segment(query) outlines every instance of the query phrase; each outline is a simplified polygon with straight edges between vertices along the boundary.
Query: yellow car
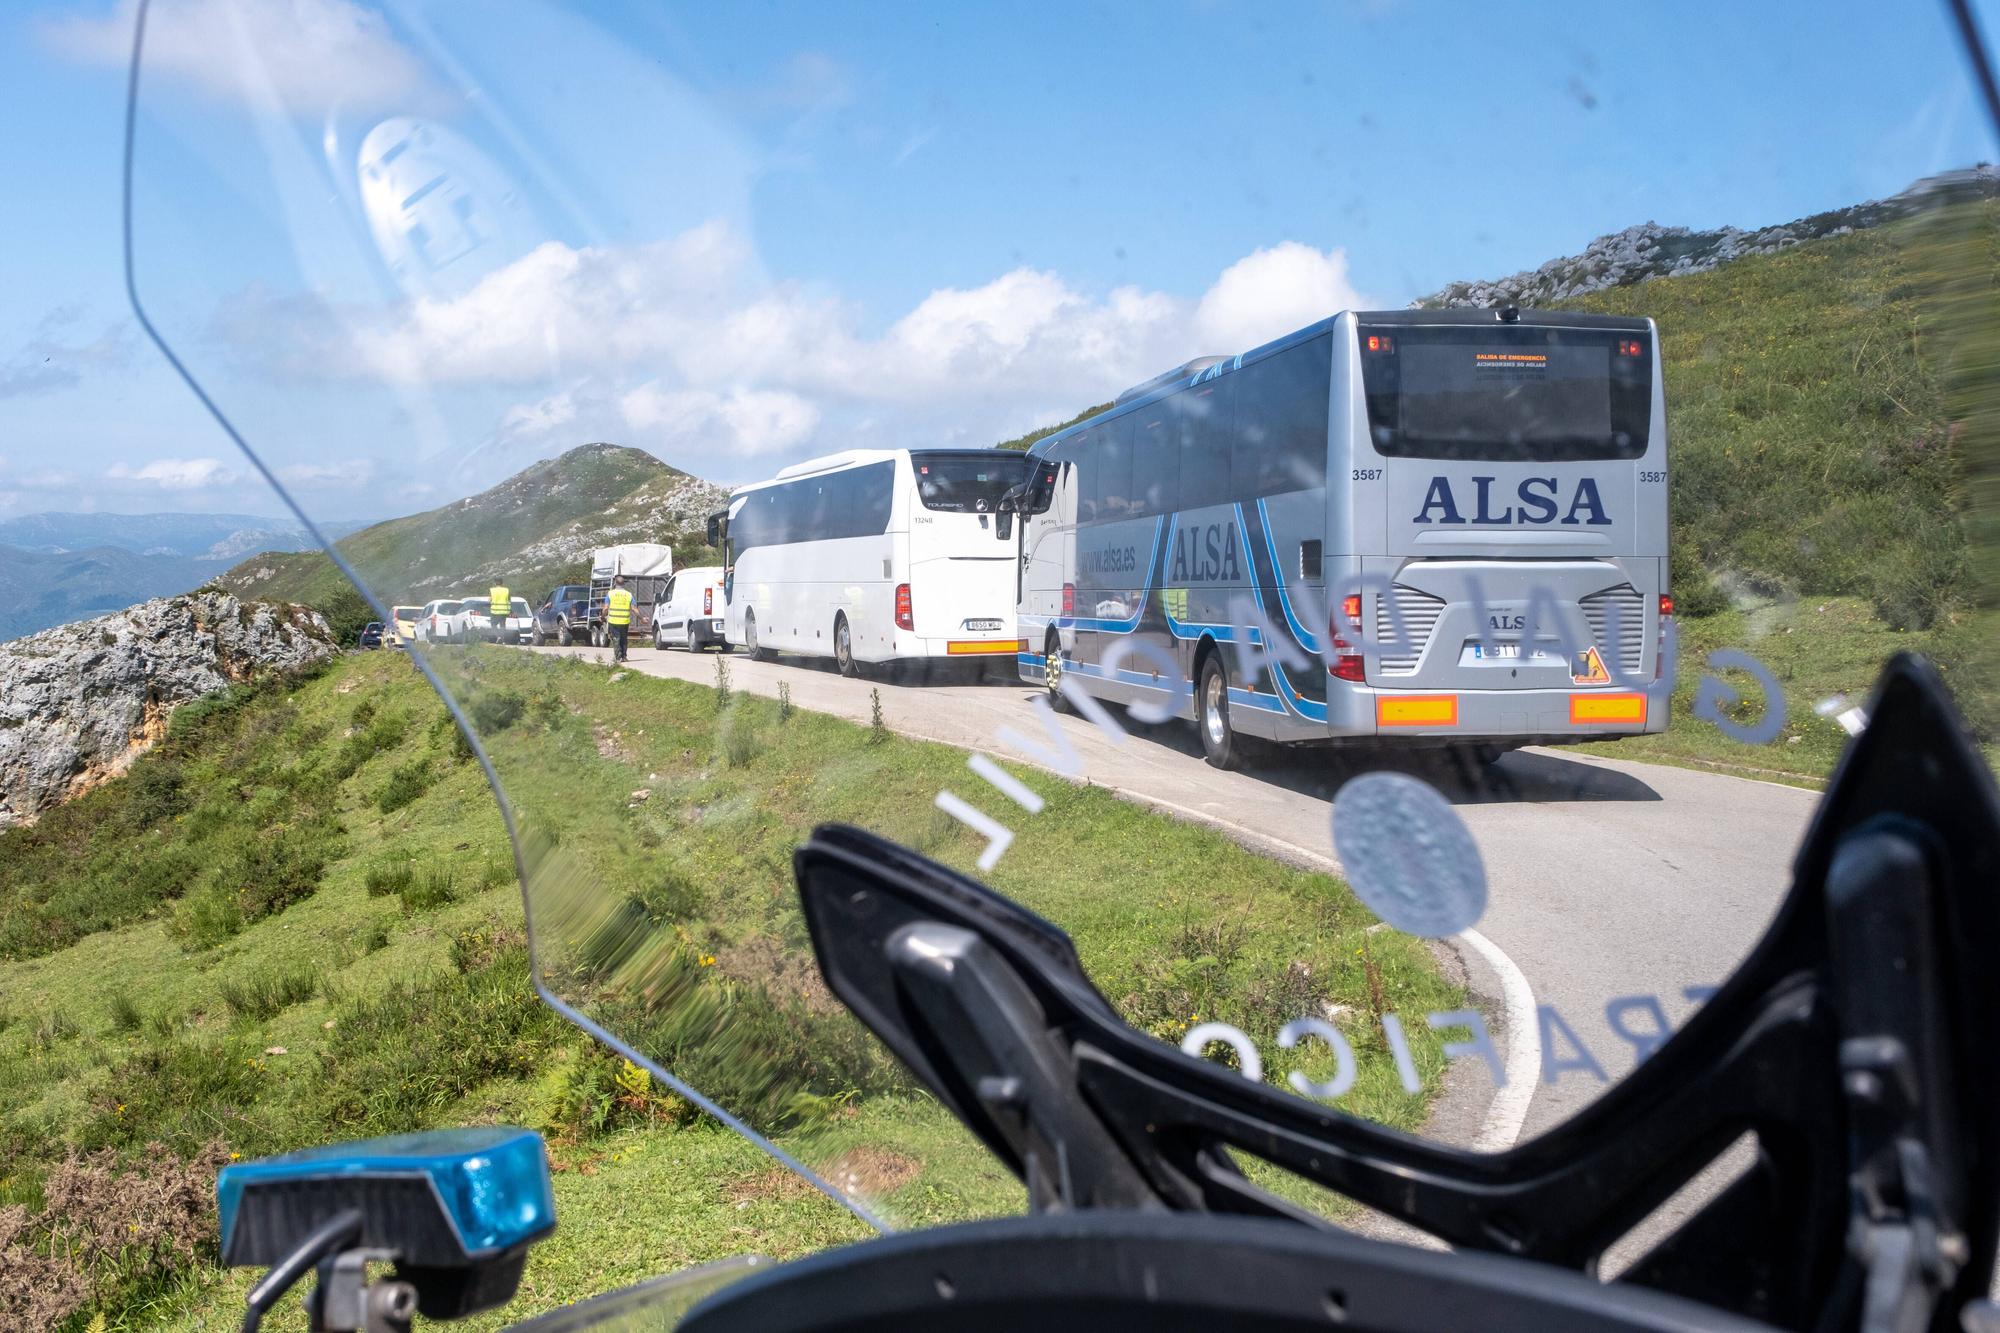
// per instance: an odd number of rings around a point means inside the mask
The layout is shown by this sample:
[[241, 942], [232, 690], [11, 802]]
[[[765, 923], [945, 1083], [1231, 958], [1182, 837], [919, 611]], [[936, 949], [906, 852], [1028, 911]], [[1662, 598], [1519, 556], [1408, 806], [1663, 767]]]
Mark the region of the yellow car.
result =
[[416, 622], [424, 609], [419, 606], [392, 605], [389, 641], [390, 646], [402, 647], [416, 639]]

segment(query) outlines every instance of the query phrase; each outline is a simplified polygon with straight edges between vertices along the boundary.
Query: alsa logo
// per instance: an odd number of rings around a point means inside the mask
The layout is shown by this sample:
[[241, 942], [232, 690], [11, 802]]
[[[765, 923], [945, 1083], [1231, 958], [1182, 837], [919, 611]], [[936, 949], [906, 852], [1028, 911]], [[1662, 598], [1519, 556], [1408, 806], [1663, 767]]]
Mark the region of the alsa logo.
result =
[[1232, 522], [1206, 525], [1189, 525], [1176, 533], [1171, 582], [1181, 584], [1221, 581], [1237, 581], [1241, 579], [1236, 528]]
[[1488, 625], [1490, 629], [1498, 631], [1503, 630], [1519, 630], [1525, 628], [1526, 617], [1524, 613], [1504, 613], [1489, 615], [1488, 620]]
[[1493, 511], [1493, 477], [1472, 477], [1474, 512], [1470, 519], [1463, 515], [1448, 477], [1432, 477], [1421, 510], [1411, 521], [1418, 524], [1474, 525], [1548, 524], [1601, 526], [1612, 524], [1605, 512], [1596, 480], [1586, 477], [1578, 480], [1565, 508], [1559, 501], [1559, 483], [1556, 477], [1529, 477], [1518, 483], [1513, 503], [1505, 503], [1497, 513]]

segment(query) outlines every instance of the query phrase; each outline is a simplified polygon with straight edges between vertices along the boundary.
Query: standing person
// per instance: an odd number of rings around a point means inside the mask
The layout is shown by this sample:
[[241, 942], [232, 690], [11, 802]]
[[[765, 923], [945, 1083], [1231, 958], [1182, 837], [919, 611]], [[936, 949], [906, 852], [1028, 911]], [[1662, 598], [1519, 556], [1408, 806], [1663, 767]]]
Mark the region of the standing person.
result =
[[506, 623], [511, 605], [511, 590], [505, 585], [496, 584], [489, 588], [489, 615], [491, 636], [495, 642], [503, 642], [507, 640]]
[[606, 623], [612, 637], [615, 662], [626, 661], [633, 602], [632, 593], [626, 588], [624, 575], [620, 575], [614, 578], [614, 586], [606, 597]]

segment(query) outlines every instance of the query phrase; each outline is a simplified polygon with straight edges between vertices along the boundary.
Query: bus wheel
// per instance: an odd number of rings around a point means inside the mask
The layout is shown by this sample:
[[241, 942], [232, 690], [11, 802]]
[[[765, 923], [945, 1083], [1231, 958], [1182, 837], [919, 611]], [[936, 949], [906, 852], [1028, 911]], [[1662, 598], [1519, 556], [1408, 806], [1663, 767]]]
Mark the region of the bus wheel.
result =
[[1067, 700], [1062, 691], [1063, 663], [1060, 635], [1052, 629], [1045, 644], [1044, 665], [1046, 696], [1052, 708], [1059, 712], [1068, 711]]
[[840, 675], [849, 678], [857, 677], [859, 670], [853, 652], [850, 628], [844, 614], [837, 614], [833, 633], [835, 664]]
[[745, 647], [753, 660], [762, 662], [771, 660], [771, 653], [760, 645], [754, 613], [745, 611]]
[[1225, 770], [1239, 767], [1242, 759], [1242, 741], [1234, 735], [1229, 722], [1228, 673], [1220, 651], [1210, 654], [1205, 661], [1201, 673], [1198, 699], [1197, 722], [1205, 758], [1210, 765]]

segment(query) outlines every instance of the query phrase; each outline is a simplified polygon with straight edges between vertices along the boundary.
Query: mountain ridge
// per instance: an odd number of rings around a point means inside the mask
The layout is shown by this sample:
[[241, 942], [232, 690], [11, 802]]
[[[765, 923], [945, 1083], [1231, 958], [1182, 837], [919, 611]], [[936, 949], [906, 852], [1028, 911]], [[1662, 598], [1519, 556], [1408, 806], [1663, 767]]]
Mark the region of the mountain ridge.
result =
[[1614, 287], [1705, 272], [1745, 256], [1773, 253], [1807, 241], [1828, 239], [1878, 227], [1934, 208], [2000, 197], [2000, 166], [1985, 163], [1926, 177], [1887, 199], [1868, 201], [1749, 231], [1730, 226], [1701, 230], [1646, 222], [1595, 238], [1578, 254], [1551, 259], [1539, 267], [1496, 279], [1457, 281], [1410, 303], [1412, 308], [1492, 307], [1501, 305], [1544, 306]]
[[[485, 491], [424, 512], [373, 524], [336, 541], [337, 548], [372, 590], [387, 602], [416, 602], [501, 581], [527, 596], [539, 596], [546, 586], [581, 576], [593, 548], [630, 541], [662, 541], [674, 545], [680, 565], [705, 549], [705, 518], [727, 501], [727, 489], [669, 466], [642, 449], [595, 441], [535, 463]], [[325, 606], [346, 590], [346, 582], [323, 552], [259, 552], [216, 576], [217, 584], [233, 593]]]

